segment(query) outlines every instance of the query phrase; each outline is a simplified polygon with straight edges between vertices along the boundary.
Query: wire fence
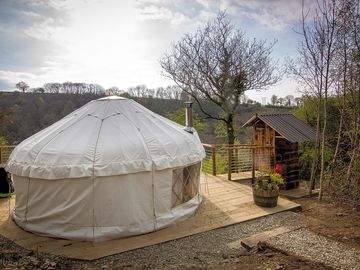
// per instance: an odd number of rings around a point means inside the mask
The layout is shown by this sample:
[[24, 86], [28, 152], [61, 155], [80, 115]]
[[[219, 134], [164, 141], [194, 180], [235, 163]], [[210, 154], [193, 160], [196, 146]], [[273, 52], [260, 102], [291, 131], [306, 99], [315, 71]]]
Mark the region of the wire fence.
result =
[[230, 180], [234, 177], [253, 178], [259, 174], [268, 174], [273, 172], [274, 168], [274, 147], [265, 147], [249, 144], [226, 145], [208, 144], [203, 144], [206, 153], [206, 157], [203, 161], [202, 170], [213, 175], [223, 175], [227, 174], [227, 178]]
[[[259, 174], [268, 174], [274, 172], [274, 160], [273, 147], [265, 147], [249, 144], [239, 144], [231, 145], [221, 144], [223, 145], [215, 144], [203, 144], [206, 154], [202, 164], [202, 171], [214, 175], [227, 175], [227, 179], [231, 180], [233, 178], [242, 176], [246, 178], [253, 178]], [[14, 145], [8, 145], [4, 146], [0, 146], [0, 165], [4, 166], [6, 163], [11, 153], [16, 146]]]

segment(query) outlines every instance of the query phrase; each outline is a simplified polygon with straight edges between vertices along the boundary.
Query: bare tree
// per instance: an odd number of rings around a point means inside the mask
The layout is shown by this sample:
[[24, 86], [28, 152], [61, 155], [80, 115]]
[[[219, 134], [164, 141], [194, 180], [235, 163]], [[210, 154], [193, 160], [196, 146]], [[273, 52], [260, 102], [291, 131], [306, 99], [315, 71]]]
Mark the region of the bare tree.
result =
[[74, 94], [80, 94], [78, 95], [87, 94], [94, 94], [94, 95], [106, 93], [103, 87], [97, 84], [78, 83], [74, 83], [69, 81], [68, 82], [60, 83], [48, 83], [43, 86], [44, 92], [49, 93], [53, 93]]
[[46, 90], [42, 87], [38, 87], [34, 88], [31, 88], [30, 91], [34, 93], [44, 93], [45, 91]]
[[352, 24], [353, 20], [350, 18], [349, 20], [349, 7], [352, 6], [348, 0], [345, 0], [340, 3], [338, 18], [338, 25], [336, 33], [338, 41], [337, 44], [337, 50], [335, 58], [336, 64], [339, 67], [336, 72], [337, 76], [336, 85], [336, 97], [338, 101], [340, 117], [337, 137], [335, 149], [331, 163], [330, 162], [329, 167], [334, 177], [334, 170], [337, 164], [337, 159], [340, 151], [340, 147], [341, 139], [343, 135], [345, 112], [348, 83], [349, 78], [348, 77], [350, 67], [349, 62], [351, 62], [351, 51], [353, 48], [350, 43], [351, 43], [351, 38], [349, 38], [349, 33], [352, 29]]
[[170, 85], [166, 87], [166, 89], [167, 95], [169, 99], [177, 99], [177, 100], [181, 99], [181, 96], [183, 89], [176, 85]]
[[29, 88], [29, 85], [25, 82], [23, 81], [18, 82], [16, 85], [15, 85], [17, 89], [21, 90], [24, 94]]
[[272, 95], [271, 98], [271, 104], [274, 106], [277, 104], [278, 98], [276, 95]]
[[[330, 87], [332, 82], [330, 75], [330, 71], [333, 60], [335, 48], [334, 44], [335, 40], [336, 12], [335, 1], [333, 0], [328, 2], [324, 0], [323, 4], [318, 6], [319, 14], [315, 19], [313, 31], [315, 35], [314, 42], [319, 42], [317, 45], [321, 58], [321, 62], [317, 62], [320, 66], [320, 74], [322, 83], [320, 93], [324, 92], [323, 107], [323, 122], [321, 138], [320, 182], [319, 196], [319, 200], [322, 200], [325, 171], [325, 165], [324, 158], [327, 121], [327, 101]], [[305, 38], [307, 35], [305, 29]]]
[[155, 90], [155, 97], [160, 98], [162, 99], [166, 97], [166, 89], [165, 91], [164, 87], [157, 87]]
[[146, 93], [146, 89], [147, 89], [145, 85], [136, 85], [138, 86], [128, 88], [128, 89], [127, 93], [128, 92], [130, 96], [137, 97], [144, 97]]
[[61, 91], [62, 89], [63, 93], [67, 93], [65, 94], [71, 93], [72, 89], [72, 85], [73, 83], [69, 81], [68, 82], [64, 82], [62, 85]]
[[138, 92], [140, 97], [147, 97], [147, 90], [148, 90], [146, 86], [144, 85], [139, 85], [135, 87], [137, 92]]
[[105, 90], [105, 94], [108, 95], [119, 95], [124, 93], [124, 91], [115, 86], [114, 86], [112, 87], [111, 87]]
[[129, 87], [127, 90], [128, 94], [133, 97], [137, 97], [137, 93], [135, 87]]
[[341, 64], [343, 71], [347, 73], [342, 75], [346, 83], [343, 87], [343, 93], [344, 101], [346, 105], [345, 110], [349, 123], [347, 123], [346, 131], [350, 144], [351, 151], [349, 153], [350, 161], [347, 168], [346, 177], [346, 182], [350, 189], [359, 190], [359, 185], [360, 181], [358, 171], [355, 165], [359, 166], [360, 148], [360, 80], [359, 82], [360, 74], [360, 0], [343, 0], [341, 3], [341, 19], [343, 19], [340, 25], [343, 27], [342, 40], [343, 58], [347, 62]]
[[245, 93], [241, 95], [240, 98], [240, 103], [242, 104], [246, 104], [249, 98], [246, 94], [245, 96]]
[[294, 100], [297, 107], [299, 107], [300, 106], [302, 102], [302, 98], [300, 97], [295, 97]]
[[278, 97], [277, 104], [280, 106], [284, 106], [285, 102], [285, 99], [281, 97], [279, 99]]
[[153, 97], [154, 97], [155, 93], [155, 89], [149, 88], [147, 88], [146, 92], [146, 96], [150, 98]]
[[[317, 2], [314, 18], [309, 22], [308, 17], [309, 11], [305, 11], [303, 3], [302, 21], [302, 28], [299, 34], [301, 34], [303, 39], [300, 44], [298, 50], [299, 56], [295, 63], [290, 63], [290, 69], [307, 87], [308, 91], [316, 95], [318, 102], [316, 136], [314, 158], [310, 180], [311, 184], [310, 193], [314, 183], [316, 173], [318, 166], [317, 162], [320, 158], [320, 183], [319, 200], [321, 200], [323, 195], [323, 186], [325, 174], [324, 159], [325, 144], [327, 124], [327, 101], [330, 88], [332, 84], [331, 72], [334, 57], [335, 47], [336, 11], [336, 0], [325, 0]], [[322, 116], [322, 128], [321, 125], [321, 114]]]
[[58, 83], [48, 83], [43, 86], [45, 91], [45, 92], [50, 93], [58, 93], [62, 92], [62, 84]]
[[286, 97], [285, 95], [286, 106], [291, 106], [294, 100], [294, 96], [292, 95], [287, 95]]
[[[208, 118], [219, 120], [224, 122], [227, 128], [227, 140], [229, 144], [233, 144], [235, 139], [234, 128], [234, 117], [235, 111], [239, 104], [241, 95], [247, 90], [265, 88], [276, 83], [280, 79], [276, 72], [276, 68], [270, 56], [274, 43], [268, 44], [263, 40], [248, 40], [243, 32], [234, 28], [225, 12], [219, 12], [216, 18], [208, 23], [193, 34], [187, 34], [173, 46], [171, 51], [163, 55], [160, 61], [165, 76], [173, 80], [181, 89], [187, 93], [197, 102], [202, 113]], [[202, 105], [201, 99], [206, 99], [220, 108], [220, 113], [216, 114], [207, 111]]]

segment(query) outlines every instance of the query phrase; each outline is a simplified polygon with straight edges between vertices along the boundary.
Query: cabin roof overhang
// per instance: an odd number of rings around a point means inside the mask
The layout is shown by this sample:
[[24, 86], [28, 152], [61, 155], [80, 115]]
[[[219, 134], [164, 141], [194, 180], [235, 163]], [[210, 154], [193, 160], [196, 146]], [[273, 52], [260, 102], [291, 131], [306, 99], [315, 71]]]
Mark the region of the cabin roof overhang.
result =
[[266, 113], [262, 114], [256, 114], [249, 119], [242, 127], [252, 126], [259, 120], [263, 122], [289, 141], [293, 142], [312, 141], [315, 140], [316, 134], [315, 130], [309, 125], [296, 117], [290, 113]]

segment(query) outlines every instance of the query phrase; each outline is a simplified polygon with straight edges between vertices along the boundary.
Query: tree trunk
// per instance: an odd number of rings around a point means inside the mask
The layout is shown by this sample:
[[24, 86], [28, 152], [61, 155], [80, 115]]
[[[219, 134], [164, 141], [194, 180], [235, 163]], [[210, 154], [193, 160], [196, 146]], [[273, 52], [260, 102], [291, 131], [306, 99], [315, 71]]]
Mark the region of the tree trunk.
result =
[[346, 177], [346, 181], [349, 185], [350, 188], [351, 186], [351, 174], [353, 166], [353, 165], [355, 158], [357, 149], [354, 147], [352, 152], [350, 161], [348, 165]]
[[228, 179], [231, 180], [231, 174], [234, 168], [234, 165], [237, 163], [235, 162], [234, 161], [234, 150], [232, 146], [234, 143], [235, 139], [233, 123], [233, 115], [231, 114], [230, 113], [227, 117], [226, 127], [227, 127], [228, 142], [229, 146], [228, 151]]
[[324, 105], [323, 103], [324, 106], [323, 111], [324, 109], [323, 116], [323, 126], [321, 142], [321, 159], [320, 170], [319, 197], [318, 197], [320, 202], [321, 201], [323, 196], [324, 174], [325, 175], [324, 161], [325, 143], [326, 130], [327, 124], [327, 92], [325, 89]]
[[[346, 102], [345, 101], [347, 86], [347, 68], [348, 70], [347, 52], [348, 48], [347, 43], [346, 36], [347, 35], [342, 32], [343, 36], [342, 37], [343, 41], [341, 44], [343, 52], [343, 57], [344, 63], [343, 61], [342, 80], [342, 89], [343, 87], [342, 93], [341, 105], [339, 101], [339, 106], [341, 106], [340, 115], [340, 118], [338, 132], [337, 141], [333, 157], [331, 164], [331, 171], [332, 179], [336, 179], [334, 177], [334, 172], [337, 161], [337, 159], [339, 152], [342, 133], [344, 122], [345, 107]], [[339, 89], [338, 96], [341, 94], [340, 90]], [[331, 181], [329, 181], [329, 186], [331, 185]]]
[[317, 172], [318, 164], [318, 158], [320, 154], [320, 114], [321, 102], [321, 98], [319, 98], [317, 109], [316, 131], [315, 145], [315, 149], [313, 159], [311, 173], [310, 180], [309, 195], [310, 197], [315, 186], [315, 177]]
[[233, 123], [233, 115], [231, 114], [229, 114], [227, 118], [226, 126], [227, 128], [228, 144], [234, 144], [235, 139]]
[[[332, 159], [331, 166], [331, 174], [333, 178], [334, 176], [334, 170], [336, 165], [338, 153], [339, 153], [340, 143], [342, 134], [344, 114], [344, 106], [341, 110], [341, 112], [338, 131], [337, 141], [335, 151]], [[330, 181], [329, 184], [331, 183]]]
[[352, 143], [352, 150], [351, 157], [350, 161], [348, 165], [346, 177], [346, 181], [349, 185], [350, 188], [351, 186], [351, 177], [352, 173], [353, 165], [357, 156], [358, 146], [358, 138], [360, 122], [360, 118], [359, 116], [356, 120], [354, 133]]

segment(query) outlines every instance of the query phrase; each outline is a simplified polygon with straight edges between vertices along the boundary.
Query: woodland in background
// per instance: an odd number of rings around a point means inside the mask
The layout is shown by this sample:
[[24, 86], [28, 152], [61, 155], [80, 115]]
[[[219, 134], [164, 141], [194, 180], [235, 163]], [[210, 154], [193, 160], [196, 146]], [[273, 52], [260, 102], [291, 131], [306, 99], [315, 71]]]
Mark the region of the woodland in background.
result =
[[[38, 93], [30, 92], [26, 93], [16, 92], [0, 92], [0, 144], [16, 144], [57, 121], [66, 115], [90, 101], [105, 96], [105, 93], [97, 94], [93, 94], [85, 93], [81, 94], [47, 93]], [[133, 97], [124, 92], [123, 96], [133, 99], [154, 112], [171, 119], [181, 124], [185, 124], [185, 117], [184, 100], [174, 99], [164, 99], [149, 97]], [[245, 103], [240, 105], [237, 109], [236, 114], [237, 132], [236, 136], [237, 140], [245, 143], [249, 143], [251, 139], [251, 132], [245, 129], [240, 126], [255, 113], [264, 112], [277, 112], [275, 111], [287, 112], [293, 108], [273, 106], [270, 105], [263, 107], [258, 103], [252, 104]], [[194, 109], [195, 127], [199, 129], [199, 133], [203, 142], [210, 143], [224, 143], [226, 135], [225, 128], [214, 121], [202, 119], [204, 117], [196, 104], [194, 104]], [[208, 110], [216, 113], [217, 108], [209, 102], [203, 101], [203, 105]]]
[[317, 134], [315, 144], [307, 144], [303, 146], [302, 162], [308, 164], [311, 183], [318, 179], [320, 188], [319, 199], [321, 199], [326, 188], [332, 195], [336, 195], [355, 204], [359, 205], [360, 195], [360, 11], [360, 0], [318, 0], [316, 10], [303, 10], [302, 20], [302, 27], [298, 32], [303, 36], [298, 48], [298, 58], [290, 61], [288, 67], [289, 73], [295, 76], [303, 86], [305, 97], [302, 106], [296, 111], [297, 115], [311, 123], [316, 127]]
[[[166, 87], [162, 87], [150, 88], [143, 84], [132, 87], [129, 87], [126, 91], [115, 86], [106, 89], [98, 84], [93, 84], [73, 82], [68, 81], [63, 83], [47, 83], [40, 87], [35, 87], [31, 88], [26, 82], [22, 81], [15, 85], [16, 89], [15, 92], [30, 93], [47, 93], [58, 94], [103, 95], [120, 95], [137, 98], [153, 98], [164, 99], [187, 100], [189, 99], [189, 95], [176, 85], [170, 85]], [[302, 99], [301, 97], [295, 97], [292, 95], [287, 95], [284, 97], [278, 96], [274, 94], [267, 103], [267, 105], [282, 107], [296, 107], [300, 106]], [[249, 98], [246, 94], [242, 94], [239, 98], [239, 104], [249, 104], [260, 105], [260, 103]]]

